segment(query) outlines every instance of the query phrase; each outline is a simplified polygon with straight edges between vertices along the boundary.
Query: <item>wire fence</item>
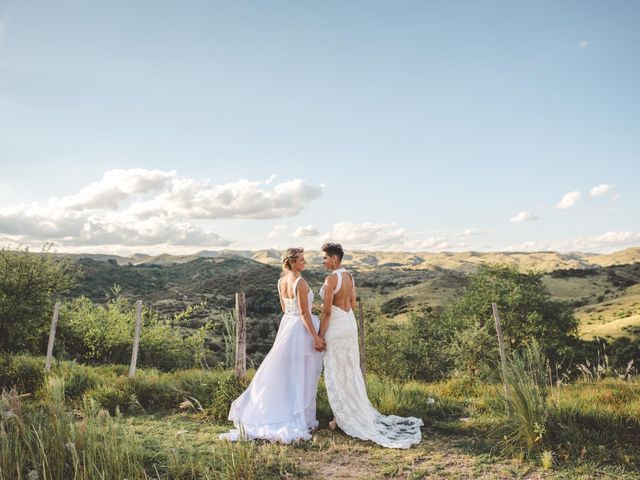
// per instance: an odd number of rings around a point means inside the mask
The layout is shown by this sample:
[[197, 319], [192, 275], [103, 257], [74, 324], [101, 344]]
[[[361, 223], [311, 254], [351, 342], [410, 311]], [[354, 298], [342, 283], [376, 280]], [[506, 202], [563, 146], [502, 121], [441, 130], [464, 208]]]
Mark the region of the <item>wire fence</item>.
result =
[[[260, 363], [272, 346], [279, 327], [279, 315], [247, 318], [247, 301], [243, 291], [235, 294], [236, 300], [235, 309], [219, 316], [216, 325], [216, 333], [203, 338], [201, 350], [194, 355], [198, 358], [193, 365], [208, 368], [219, 366], [226, 368], [234, 368], [238, 377], [242, 378], [246, 376], [247, 362], [253, 369]], [[140, 347], [145, 327], [143, 319], [143, 301], [138, 299], [135, 304], [135, 322], [131, 339], [131, 352], [128, 373], [130, 377], [135, 376], [138, 367], [172, 370], [176, 368], [175, 361], [166, 355], [151, 355]], [[54, 356], [55, 344], [61, 305], [60, 300], [55, 304], [50, 326], [45, 365], [45, 370], [49, 372]], [[358, 313], [359, 343], [362, 373], [366, 371], [365, 358], [364, 307], [361, 299], [358, 303]]]

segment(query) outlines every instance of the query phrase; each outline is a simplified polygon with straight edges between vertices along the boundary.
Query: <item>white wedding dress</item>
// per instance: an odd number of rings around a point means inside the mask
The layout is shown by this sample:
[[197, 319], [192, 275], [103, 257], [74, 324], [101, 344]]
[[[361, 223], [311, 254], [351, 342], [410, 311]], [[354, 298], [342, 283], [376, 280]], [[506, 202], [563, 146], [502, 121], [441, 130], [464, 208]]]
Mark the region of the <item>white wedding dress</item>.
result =
[[[318, 425], [316, 418], [316, 401], [317, 387], [322, 367], [322, 353], [314, 350], [312, 337], [304, 325], [297, 296], [290, 299], [284, 297], [285, 309], [273, 346], [261, 364], [247, 389], [232, 403], [228, 419], [233, 421], [236, 428], [219, 436], [223, 440], [237, 441], [243, 437], [247, 439], [262, 439], [284, 443], [311, 439], [310, 429], [315, 429]], [[308, 296], [309, 314], [313, 301], [313, 293], [309, 291]], [[319, 321], [316, 316], [312, 316], [314, 328], [318, 329]], [[295, 294], [300, 277], [294, 282], [293, 289]], [[277, 288], [280, 292], [280, 281]]]
[[[368, 398], [364, 379], [360, 367], [357, 325], [353, 310], [346, 311], [332, 305], [332, 311], [325, 337], [327, 346], [324, 356], [324, 377], [329, 402], [337, 424], [346, 434], [364, 440], [370, 440], [385, 447], [394, 448], [407, 448], [421, 441], [421, 432], [422, 420], [414, 417], [401, 417], [393, 415], [383, 415], [374, 408]], [[351, 275], [342, 268], [331, 272], [338, 275], [338, 281], [334, 294], [340, 290], [344, 274]], [[324, 284], [319, 294], [324, 300]]]

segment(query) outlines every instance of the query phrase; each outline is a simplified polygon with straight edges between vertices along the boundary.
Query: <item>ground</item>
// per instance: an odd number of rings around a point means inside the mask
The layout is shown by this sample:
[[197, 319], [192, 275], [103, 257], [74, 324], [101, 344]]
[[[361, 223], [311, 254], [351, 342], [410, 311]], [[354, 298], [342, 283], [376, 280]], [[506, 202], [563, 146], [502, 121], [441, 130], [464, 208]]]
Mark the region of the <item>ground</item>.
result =
[[[429, 428], [423, 430], [423, 440], [419, 445], [407, 450], [384, 449], [370, 442], [365, 442], [350, 438], [339, 431], [333, 432], [325, 428], [320, 428], [311, 441], [285, 446], [276, 446], [277, 455], [285, 456], [292, 467], [279, 478], [332, 479], [338, 480], [355, 479], [377, 480], [388, 479], [416, 480], [425, 478], [432, 479], [596, 479], [603, 478], [640, 479], [640, 474], [629, 472], [620, 467], [595, 467], [588, 463], [560, 467], [556, 465], [553, 470], [543, 470], [540, 461], [525, 461], [502, 457], [487, 450], [482, 441], [471, 434], [444, 432]], [[213, 422], [197, 415], [180, 414], [161, 417], [147, 416], [130, 417], [128, 421], [139, 435], [143, 436], [146, 449], [154, 450], [171, 445], [175, 448], [188, 447], [189, 451], [198, 455], [206, 455], [222, 445], [217, 435], [227, 430], [229, 424], [222, 422]], [[269, 444], [257, 442], [257, 448], [275, 448]]]

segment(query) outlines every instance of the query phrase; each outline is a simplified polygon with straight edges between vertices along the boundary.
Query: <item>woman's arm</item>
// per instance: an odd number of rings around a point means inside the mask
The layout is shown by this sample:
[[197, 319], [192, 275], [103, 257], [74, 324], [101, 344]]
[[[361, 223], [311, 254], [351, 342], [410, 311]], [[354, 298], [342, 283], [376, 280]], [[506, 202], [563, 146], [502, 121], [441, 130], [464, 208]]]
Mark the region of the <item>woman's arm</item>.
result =
[[336, 275], [330, 274], [325, 280], [325, 287], [322, 311], [320, 321], [319, 335], [324, 339], [326, 331], [328, 327], [331, 315], [334, 293], [338, 280]]
[[317, 333], [314, 326], [309, 312], [308, 295], [309, 288], [305, 280], [302, 280], [298, 282], [296, 295], [298, 299], [299, 306], [303, 320], [305, 326], [313, 338], [314, 348], [319, 351], [324, 350], [325, 344], [323, 339]]

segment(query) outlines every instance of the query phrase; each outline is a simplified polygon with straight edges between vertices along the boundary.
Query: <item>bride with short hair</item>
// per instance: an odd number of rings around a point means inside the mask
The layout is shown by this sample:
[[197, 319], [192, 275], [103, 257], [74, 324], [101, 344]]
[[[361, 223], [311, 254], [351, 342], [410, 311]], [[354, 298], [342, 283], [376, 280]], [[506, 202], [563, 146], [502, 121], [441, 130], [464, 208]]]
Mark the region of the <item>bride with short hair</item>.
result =
[[314, 295], [301, 275], [306, 263], [303, 248], [289, 248], [282, 258], [283, 273], [278, 282], [278, 291], [283, 314], [273, 346], [260, 365], [247, 389], [232, 403], [228, 419], [233, 421], [236, 428], [219, 436], [220, 438], [233, 441], [241, 439], [262, 439], [286, 443], [294, 441], [311, 439], [310, 431], [317, 428], [316, 411], [316, 401], [317, 387], [322, 367], [322, 352], [325, 346], [324, 341], [318, 334], [319, 319], [310, 313]]
[[324, 267], [332, 272], [327, 276], [320, 292], [323, 302], [319, 333], [326, 341], [326, 348], [324, 356], [324, 376], [328, 399], [335, 418], [329, 426], [334, 429], [336, 424], [348, 435], [364, 440], [370, 440], [388, 448], [407, 448], [421, 441], [421, 432], [422, 420], [414, 417], [401, 417], [393, 415], [383, 415], [374, 408], [368, 398], [364, 379], [360, 367], [357, 325], [354, 313], [356, 302], [356, 292], [353, 277], [341, 264], [344, 253], [342, 245], [334, 243], [327, 243], [322, 246]]

